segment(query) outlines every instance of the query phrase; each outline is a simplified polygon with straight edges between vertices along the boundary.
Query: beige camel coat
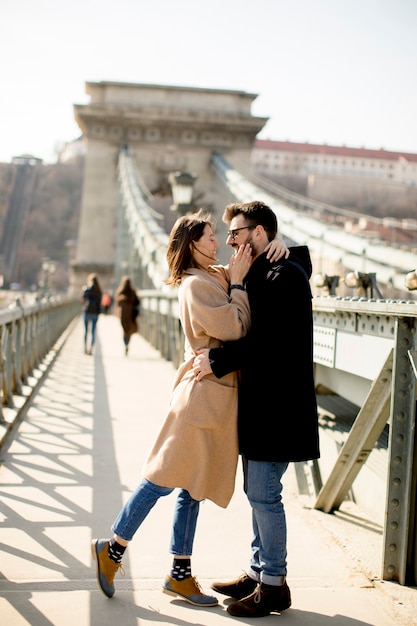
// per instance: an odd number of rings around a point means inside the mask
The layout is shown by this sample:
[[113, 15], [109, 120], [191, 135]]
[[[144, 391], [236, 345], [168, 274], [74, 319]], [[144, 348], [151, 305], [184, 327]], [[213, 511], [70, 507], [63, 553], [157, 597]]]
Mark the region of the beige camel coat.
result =
[[233, 289], [229, 297], [227, 268], [215, 265], [209, 272], [198, 269], [188, 270], [179, 289], [179, 299], [180, 317], [186, 338], [185, 358], [177, 373], [168, 413], [144, 468], [144, 477], [160, 486], [185, 488], [195, 500], [209, 499], [223, 507], [227, 506], [233, 494], [238, 456], [237, 415], [237, 374], [233, 372], [218, 380], [212, 373], [198, 383], [191, 368], [194, 356], [199, 349], [219, 347], [223, 341], [237, 339], [247, 333], [250, 323], [250, 311], [246, 291]]

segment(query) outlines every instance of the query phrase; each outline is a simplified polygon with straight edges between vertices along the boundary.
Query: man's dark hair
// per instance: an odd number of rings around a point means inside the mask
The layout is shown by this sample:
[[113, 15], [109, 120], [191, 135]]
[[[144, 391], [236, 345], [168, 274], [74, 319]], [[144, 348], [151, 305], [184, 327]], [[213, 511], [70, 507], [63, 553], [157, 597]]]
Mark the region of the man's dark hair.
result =
[[234, 203], [227, 205], [224, 211], [222, 219], [225, 223], [229, 225], [234, 217], [240, 214], [244, 216], [250, 226], [262, 225], [267, 234], [269, 242], [274, 239], [277, 233], [278, 227], [277, 219], [275, 214], [270, 207], [260, 201], [253, 201], [246, 203]]

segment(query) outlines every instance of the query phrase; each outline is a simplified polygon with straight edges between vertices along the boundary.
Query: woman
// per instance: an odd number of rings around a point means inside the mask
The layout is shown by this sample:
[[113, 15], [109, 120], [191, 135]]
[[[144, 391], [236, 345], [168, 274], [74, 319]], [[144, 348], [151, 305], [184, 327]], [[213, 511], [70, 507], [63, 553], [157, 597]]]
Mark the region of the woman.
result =
[[[91, 355], [95, 343], [96, 327], [101, 308], [102, 291], [96, 274], [93, 273], [88, 276], [87, 285], [83, 290], [82, 299], [84, 306], [84, 353]], [[88, 333], [90, 324], [91, 326], [91, 337], [90, 346], [88, 349]]]
[[140, 302], [136, 292], [133, 288], [130, 280], [128, 276], [124, 276], [115, 294], [116, 314], [120, 319], [123, 331], [123, 340], [125, 348], [125, 355], [127, 355], [131, 336], [138, 331], [138, 327], [137, 318], [139, 314], [139, 310]]
[[[167, 258], [170, 274], [167, 284], [179, 286], [178, 294], [181, 323], [186, 337], [185, 358], [177, 373], [168, 414], [145, 465], [144, 478], [120, 512], [112, 526], [114, 534], [110, 540], [96, 539], [92, 541], [92, 554], [97, 563], [97, 577], [99, 585], [105, 595], [112, 597], [115, 591], [113, 582], [127, 545], [158, 499], [171, 493], [175, 487], [180, 489], [176, 504], [170, 549], [174, 557], [172, 568], [164, 583], [163, 591], [198, 606], [216, 606], [217, 598], [204, 594], [197, 581], [191, 574], [191, 557], [200, 501], [206, 497], [224, 507], [228, 504], [233, 492], [238, 455], [237, 438], [237, 374], [233, 372], [218, 381], [203, 380], [201, 384], [196, 381], [192, 369], [194, 355], [200, 348], [220, 346], [223, 341], [241, 337], [248, 332], [250, 321], [250, 311], [246, 291], [242, 288], [244, 278], [251, 264], [251, 250], [249, 245], [240, 248], [232, 258], [228, 267], [214, 265], [219, 244], [215, 237], [210, 217], [201, 211], [181, 217], [176, 222], [169, 237]], [[230, 284], [237, 287], [229, 290]]]

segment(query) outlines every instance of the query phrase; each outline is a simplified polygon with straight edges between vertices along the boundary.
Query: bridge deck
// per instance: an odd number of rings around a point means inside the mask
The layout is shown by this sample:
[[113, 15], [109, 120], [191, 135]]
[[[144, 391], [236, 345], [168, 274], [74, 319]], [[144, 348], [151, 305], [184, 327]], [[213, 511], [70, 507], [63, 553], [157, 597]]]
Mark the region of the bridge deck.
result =
[[[126, 577], [116, 579], [116, 596], [109, 602], [97, 588], [89, 548], [90, 538], [109, 535], [111, 522], [138, 481], [144, 459], [167, 409], [175, 369], [138, 335], [133, 336], [130, 355], [125, 358], [119, 323], [115, 317], [102, 315], [99, 320], [97, 349], [93, 356], [84, 355], [81, 319], [76, 323], [8, 448], [2, 448], [0, 472], [2, 539], [1, 543], [0, 612], [4, 624], [40, 626], [46, 624], [137, 624], [216, 625], [225, 623], [227, 598], [219, 596], [219, 608], [196, 609], [159, 592], [171, 562], [168, 548], [174, 496], [159, 501], [126, 552]], [[382, 550], [382, 529], [365, 519], [350, 501], [336, 514], [330, 516], [310, 508], [312, 501], [298, 494], [293, 467], [286, 475], [284, 495], [288, 521], [288, 579], [294, 600], [290, 613], [312, 626], [331, 626], [412, 624], [417, 612], [417, 590], [379, 581]], [[251, 533], [249, 508], [241, 488], [241, 471], [239, 467], [235, 495], [226, 511], [206, 501], [201, 509], [193, 560], [193, 571], [207, 591], [212, 580], [237, 576], [247, 565]]]

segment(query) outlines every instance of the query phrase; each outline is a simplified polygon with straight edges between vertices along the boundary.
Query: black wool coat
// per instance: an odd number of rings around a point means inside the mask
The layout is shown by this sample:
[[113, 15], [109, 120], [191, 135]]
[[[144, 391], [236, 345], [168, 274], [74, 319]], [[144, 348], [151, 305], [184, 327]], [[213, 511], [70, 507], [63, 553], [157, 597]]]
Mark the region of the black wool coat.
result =
[[309, 281], [312, 271], [310, 256], [307, 246], [292, 247], [290, 257], [271, 263], [264, 253], [254, 260], [245, 281], [251, 310], [251, 329], [248, 335], [239, 340], [225, 343], [222, 347], [210, 350], [213, 373], [219, 378], [231, 371], [240, 370], [238, 422], [239, 451], [251, 460], [280, 462], [310, 460], [320, 457], [317, 410], [313, 366], [313, 337], [312, 296]]

